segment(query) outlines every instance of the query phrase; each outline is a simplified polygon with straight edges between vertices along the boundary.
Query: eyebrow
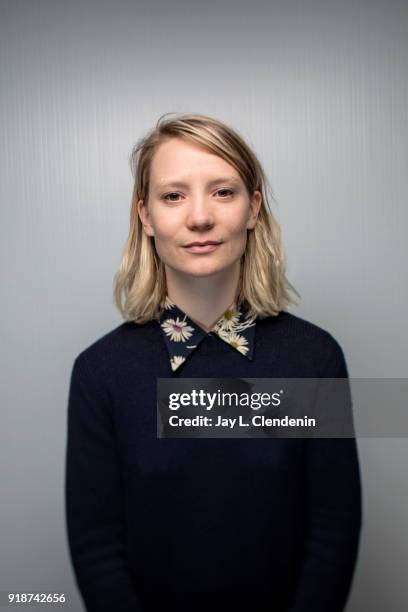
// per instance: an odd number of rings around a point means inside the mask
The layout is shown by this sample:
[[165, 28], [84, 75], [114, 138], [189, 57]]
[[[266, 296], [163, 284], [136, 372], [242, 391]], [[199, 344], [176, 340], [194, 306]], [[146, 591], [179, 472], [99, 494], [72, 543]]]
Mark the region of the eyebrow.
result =
[[[207, 186], [211, 186], [219, 183], [228, 182], [234, 184], [238, 186], [240, 185], [240, 181], [237, 177], [231, 176], [227, 176], [223, 177], [219, 177], [211, 180], [207, 182]], [[182, 181], [169, 181], [167, 182], [161, 182], [157, 185], [159, 189], [166, 188], [184, 188], [188, 187], [188, 184]]]

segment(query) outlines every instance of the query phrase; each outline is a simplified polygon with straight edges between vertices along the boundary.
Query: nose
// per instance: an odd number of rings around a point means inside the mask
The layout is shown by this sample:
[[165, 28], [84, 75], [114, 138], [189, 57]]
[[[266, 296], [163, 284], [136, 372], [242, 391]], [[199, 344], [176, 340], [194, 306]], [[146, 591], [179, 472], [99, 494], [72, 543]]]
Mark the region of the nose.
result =
[[187, 224], [190, 229], [208, 229], [214, 225], [214, 216], [211, 204], [204, 194], [196, 194], [191, 196], [188, 208], [187, 220]]

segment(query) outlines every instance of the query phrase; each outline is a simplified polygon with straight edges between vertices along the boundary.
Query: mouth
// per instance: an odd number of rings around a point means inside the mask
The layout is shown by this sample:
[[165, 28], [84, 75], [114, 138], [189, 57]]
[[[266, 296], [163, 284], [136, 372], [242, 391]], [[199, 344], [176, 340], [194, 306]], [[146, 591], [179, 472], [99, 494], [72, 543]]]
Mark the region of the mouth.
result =
[[206, 253], [211, 252], [217, 249], [222, 243], [213, 241], [207, 241], [202, 243], [196, 242], [191, 244], [184, 247], [187, 251], [194, 253]]

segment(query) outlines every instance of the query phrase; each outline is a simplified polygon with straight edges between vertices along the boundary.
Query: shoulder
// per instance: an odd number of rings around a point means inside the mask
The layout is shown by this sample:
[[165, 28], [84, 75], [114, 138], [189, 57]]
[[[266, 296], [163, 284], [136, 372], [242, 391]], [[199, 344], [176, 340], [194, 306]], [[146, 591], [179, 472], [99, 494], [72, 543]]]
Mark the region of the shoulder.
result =
[[290, 339], [310, 341], [310, 340], [317, 341], [323, 344], [334, 346], [339, 343], [337, 341], [329, 331], [318, 325], [291, 313], [287, 311], [282, 311], [276, 316], [271, 316], [258, 320], [257, 324], [265, 334], [279, 335], [285, 338]]
[[327, 343], [337, 342], [330, 332], [317, 324], [297, 316], [286, 310], [281, 310], [279, 314], [275, 316], [267, 317], [264, 319], [258, 319], [258, 324], [265, 329], [265, 333], [271, 332], [280, 334], [286, 337], [297, 338], [311, 338], [320, 340]]
[[157, 324], [154, 320], [144, 324], [138, 324], [128, 321], [126, 321], [105, 333], [83, 348], [76, 356], [74, 362], [74, 368], [101, 372], [111, 370], [112, 366], [119, 368], [130, 359], [137, 360], [142, 357], [146, 358], [153, 353], [155, 344], [154, 340], [158, 332]]
[[282, 311], [277, 315], [257, 320], [257, 335], [261, 346], [265, 348], [276, 346], [284, 353], [303, 361], [309, 361], [315, 371], [324, 372], [328, 367], [331, 371], [333, 363], [336, 368], [344, 369], [345, 363], [343, 350], [338, 340], [326, 329], [314, 323], [286, 311]]

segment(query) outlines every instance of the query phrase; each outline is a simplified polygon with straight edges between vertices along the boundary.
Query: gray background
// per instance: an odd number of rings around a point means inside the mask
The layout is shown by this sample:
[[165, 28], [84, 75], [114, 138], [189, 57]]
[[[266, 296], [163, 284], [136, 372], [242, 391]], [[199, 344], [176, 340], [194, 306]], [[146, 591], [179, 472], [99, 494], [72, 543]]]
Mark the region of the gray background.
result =
[[[73, 360], [79, 351], [122, 321], [112, 302], [112, 282], [127, 234], [132, 180], [127, 160], [133, 145], [165, 111], [200, 112], [216, 116], [237, 128], [258, 153], [271, 182], [277, 200], [274, 209], [281, 226], [288, 259], [288, 275], [302, 296], [300, 306], [290, 311], [329, 330], [342, 345], [352, 377], [405, 377], [407, 361], [406, 280], [407, 182], [407, 4], [401, 1], [323, 0], [243, 2], [164, 2], [12, 0], [1, 3], [1, 184], [1, 466], [1, 589], [61, 591], [73, 598], [69, 610], [82, 610], [69, 560], [65, 528], [63, 487], [68, 381]], [[401, 612], [408, 607], [408, 534], [407, 439], [369, 440], [358, 440], [364, 488], [364, 523], [359, 560], [347, 611]]]

